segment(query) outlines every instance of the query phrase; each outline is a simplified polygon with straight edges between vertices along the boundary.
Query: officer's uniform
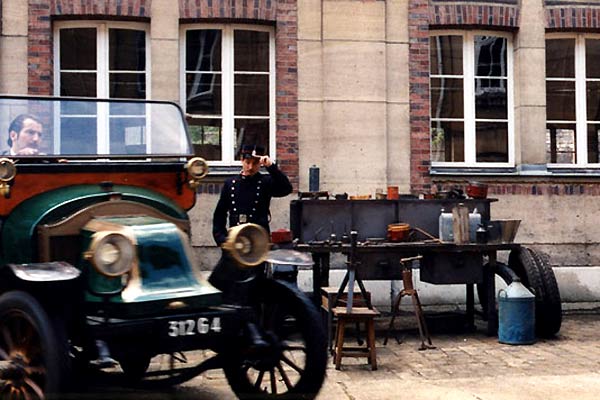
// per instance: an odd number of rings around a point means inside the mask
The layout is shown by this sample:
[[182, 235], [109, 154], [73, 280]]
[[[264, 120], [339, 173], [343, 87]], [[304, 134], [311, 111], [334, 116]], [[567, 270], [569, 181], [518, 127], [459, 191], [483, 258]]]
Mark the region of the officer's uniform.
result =
[[[238, 175], [225, 181], [213, 217], [213, 237], [219, 246], [227, 240], [227, 221], [230, 227], [245, 223], [255, 223], [262, 226], [269, 232], [269, 222], [270, 218], [269, 205], [272, 197], [283, 197], [292, 192], [292, 186], [286, 175], [274, 163], [266, 169], [268, 174], [257, 173], [251, 176]], [[209, 280], [214, 286], [224, 291], [226, 290], [230, 281], [240, 278], [242, 274], [225, 253], [216, 267]]]

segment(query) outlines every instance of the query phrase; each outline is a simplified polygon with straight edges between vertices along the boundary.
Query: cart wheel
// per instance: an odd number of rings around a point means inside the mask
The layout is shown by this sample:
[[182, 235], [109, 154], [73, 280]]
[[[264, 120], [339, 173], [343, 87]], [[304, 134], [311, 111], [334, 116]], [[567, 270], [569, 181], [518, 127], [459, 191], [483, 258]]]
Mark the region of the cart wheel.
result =
[[285, 282], [269, 280], [265, 280], [257, 292], [260, 317], [257, 324], [268, 344], [266, 348], [257, 349], [243, 348], [239, 353], [231, 356], [224, 369], [229, 384], [238, 397], [242, 399], [252, 398], [271, 399], [314, 399], [322, 385], [324, 380], [327, 360], [327, 352], [326, 333], [319, 315], [312, 303], [298, 290]]
[[67, 377], [69, 369], [69, 359], [68, 344], [62, 319], [58, 317], [52, 320], [37, 300], [27, 293], [19, 291], [11, 291], [0, 296], [0, 398], [43, 399], [49, 395], [56, 394], [60, 391], [63, 380]]
[[[483, 311], [484, 311], [483, 316], [484, 320], [487, 320], [488, 316], [485, 312], [487, 309], [487, 288], [484, 283], [477, 283], [476, 287], [479, 300], [481, 306]], [[497, 261], [496, 266], [495, 275], [498, 275], [507, 285], [513, 282], [513, 276], [508, 269], [507, 265]], [[490, 268], [488, 263], [484, 264], [484, 269]]]
[[541, 277], [542, 284], [544, 288], [543, 311], [540, 315], [536, 314], [536, 325], [539, 337], [551, 337], [555, 335], [559, 332], [562, 322], [562, 310], [560, 294], [555, 275], [548, 261], [547, 256], [534, 250], [529, 248], [529, 251], [534, 260]]

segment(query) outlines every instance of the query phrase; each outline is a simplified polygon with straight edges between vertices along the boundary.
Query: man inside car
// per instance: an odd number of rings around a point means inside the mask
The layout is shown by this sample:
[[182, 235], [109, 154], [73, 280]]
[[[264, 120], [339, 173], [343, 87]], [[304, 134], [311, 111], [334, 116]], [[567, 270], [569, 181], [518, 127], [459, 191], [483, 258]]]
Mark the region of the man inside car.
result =
[[9, 150], [3, 152], [2, 155], [10, 155], [14, 156], [19, 155], [35, 155], [40, 154], [39, 148], [42, 140], [42, 124], [40, 120], [34, 116], [29, 114], [19, 114], [11, 123], [8, 130], [9, 134], [7, 142], [9, 147]]

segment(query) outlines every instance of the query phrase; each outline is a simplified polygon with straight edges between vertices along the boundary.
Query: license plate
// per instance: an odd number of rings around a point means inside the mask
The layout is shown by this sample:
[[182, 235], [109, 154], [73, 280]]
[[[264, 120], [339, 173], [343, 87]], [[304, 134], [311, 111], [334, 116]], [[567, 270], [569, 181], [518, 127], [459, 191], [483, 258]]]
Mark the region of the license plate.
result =
[[168, 336], [172, 337], [191, 336], [197, 335], [216, 334], [221, 333], [221, 321], [220, 317], [201, 317], [194, 319], [187, 319], [167, 321], [168, 327]]

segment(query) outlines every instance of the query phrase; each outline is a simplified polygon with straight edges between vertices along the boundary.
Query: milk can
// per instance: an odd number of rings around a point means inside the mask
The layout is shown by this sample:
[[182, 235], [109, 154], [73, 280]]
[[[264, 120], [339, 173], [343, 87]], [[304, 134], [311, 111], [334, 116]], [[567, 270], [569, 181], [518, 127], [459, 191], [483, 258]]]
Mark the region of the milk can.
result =
[[531, 344], [535, 342], [535, 297], [517, 278], [504, 290], [500, 290], [498, 295], [499, 313], [498, 341], [501, 343], [518, 345], [521, 344]]

